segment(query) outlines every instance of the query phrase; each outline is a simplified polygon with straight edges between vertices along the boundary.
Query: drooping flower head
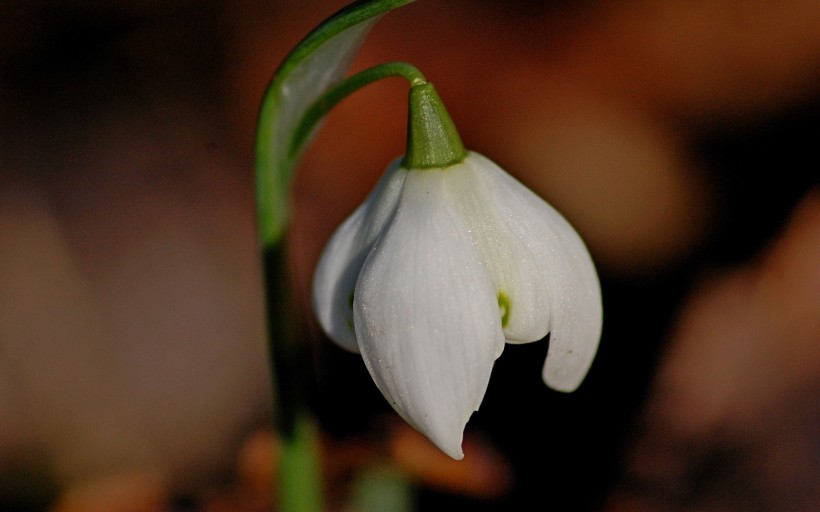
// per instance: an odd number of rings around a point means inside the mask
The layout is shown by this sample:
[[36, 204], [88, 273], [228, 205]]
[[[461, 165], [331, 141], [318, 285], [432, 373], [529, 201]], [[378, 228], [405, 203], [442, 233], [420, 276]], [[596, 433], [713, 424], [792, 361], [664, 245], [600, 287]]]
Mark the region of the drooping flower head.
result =
[[323, 329], [339, 346], [360, 353], [375, 383], [397, 412], [452, 458], [462, 459], [461, 440], [466, 421], [482, 402], [495, 358], [501, 355], [505, 343], [527, 343], [551, 336], [543, 377], [547, 385], [559, 391], [574, 391], [585, 377], [596, 352], [602, 325], [600, 289], [593, 262], [579, 235], [557, 211], [491, 161], [475, 152], [465, 151], [454, 126], [430, 83], [411, 88], [407, 155], [390, 166], [367, 200], [337, 229], [322, 254], [314, 279], [313, 298], [315, 312]]

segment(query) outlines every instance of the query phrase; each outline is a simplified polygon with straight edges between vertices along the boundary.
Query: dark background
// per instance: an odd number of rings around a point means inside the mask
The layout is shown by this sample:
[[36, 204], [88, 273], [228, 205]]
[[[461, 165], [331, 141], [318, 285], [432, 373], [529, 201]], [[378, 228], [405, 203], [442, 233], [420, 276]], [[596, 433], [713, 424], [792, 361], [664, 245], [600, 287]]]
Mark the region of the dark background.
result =
[[[657, 1], [505, 3], [475, 1], [417, 2], [386, 17], [373, 31], [354, 69], [394, 59], [412, 61], [436, 84], [468, 147], [491, 157], [562, 211], [586, 239], [601, 274], [605, 319], [600, 351], [584, 385], [568, 396], [548, 390], [539, 379], [548, 341], [509, 347], [497, 362], [483, 406], [468, 425], [468, 433], [505, 460], [481, 493], [462, 475], [448, 484], [423, 470], [412, 474], [419, 511], [449, 506], [464, 510], [811, 510], [820, 475], [816, 438], [820, 327], [817, 175], [820, 122], [820, 6], [811, 1], [678, 3]], [[252, 153], [256, 108], [274, 69], [301, 37], [344, 2], [10, 1], [0, 6], [0, 508], [7, 510], [87, 510], [111, 497], [151, 511], [162, 505], [189, 510], [258, 510], [265, 494], [251, 501], [242, 456], [254, 435], [270, 426], [271, 403], [264, 342], [259, 263], [254, 233]], [[304, 303], [318, 253], [336, 225], [360, 202], [386, 165], [403, 150], [406, 85], [391, 81], [359, 93], [338, 107], [303, 162], [294, 190], [293, 263]], [[403, 467], [402, 458], [384, 447], [397, 427], [359, 358], [336, 349], [313, 328], [317, 368], [316, 406], [334, 456], [351, 467], [328, 477], [333, 496], [343, 496], [350, 468], [379, 461]], [[364, 455], [349, 456], [350, 443], [365, 443]], [[727, 289], [726, 302], [709, 302]], [[746, 291], [730, 291], [739, 278]]]

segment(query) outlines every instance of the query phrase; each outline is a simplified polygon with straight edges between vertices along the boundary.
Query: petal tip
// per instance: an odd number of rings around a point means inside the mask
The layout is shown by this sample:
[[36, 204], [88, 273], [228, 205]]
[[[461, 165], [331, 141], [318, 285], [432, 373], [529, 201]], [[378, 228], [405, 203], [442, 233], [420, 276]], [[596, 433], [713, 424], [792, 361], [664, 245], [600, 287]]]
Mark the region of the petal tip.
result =
[[594, 355], [594, 350], [593, 353], [582, 358], [573, 356], [566, 354], [548, 354], [543, 368], [542, 375], [543, 380], [547, 386], [554, 390], [565, 393], [570, 393], [576, 391], [580, 386], [586, 377], [590, 369]]
[[462, 460], [464, 456], [462, 447], [463, 435], [463, 428], [456, 432], [438, 433], [443, 435], [437, 435], [431, 432], [423, 432], [433, 444], [448, 456], [455, 460]]
[[571, 393], [577, 390], [582, 382], [584, 378], [572, 380], [560, 376], [556, 376], [546, 371], [545, 370], [542, 376], [544, 381], [547, 386], [556, 391], [564, 393]]

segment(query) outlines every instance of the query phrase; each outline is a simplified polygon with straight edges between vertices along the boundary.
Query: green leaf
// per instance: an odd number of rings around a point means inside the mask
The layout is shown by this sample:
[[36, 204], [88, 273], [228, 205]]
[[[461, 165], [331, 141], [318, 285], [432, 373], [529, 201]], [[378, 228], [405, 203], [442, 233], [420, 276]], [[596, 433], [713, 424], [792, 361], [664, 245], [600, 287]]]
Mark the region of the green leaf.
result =
[[315, 101], [344, 77], [369, 31], [382, 15], [394, 9], [410, 3], [415, 0], [371, 0], [355, 2], [329, 18], [301, 41], [282, 63], [269, 86], [262, 102], [257, 129], [256, 148], [256, 181], [259, 237], [263, 247], [269, 247], [281, 239], [287, 226], [289, 210], [289, 190], [294, 170], [310, 139], [294, 154], [290, 150], [295, 129], [305, 113]]

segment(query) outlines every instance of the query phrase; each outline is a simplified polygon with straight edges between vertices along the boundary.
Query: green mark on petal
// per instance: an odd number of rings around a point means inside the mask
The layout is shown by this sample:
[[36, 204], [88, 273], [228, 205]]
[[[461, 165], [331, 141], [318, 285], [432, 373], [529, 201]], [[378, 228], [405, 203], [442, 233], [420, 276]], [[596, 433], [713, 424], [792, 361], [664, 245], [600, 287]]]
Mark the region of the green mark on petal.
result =
[[501, 319], [502, 327], [506, 327], [508, 323], [510, 315], [511, 308], [509, 296], [503, 292], [499, 292], [497, 298], [498, 303], [501, 313]]

